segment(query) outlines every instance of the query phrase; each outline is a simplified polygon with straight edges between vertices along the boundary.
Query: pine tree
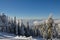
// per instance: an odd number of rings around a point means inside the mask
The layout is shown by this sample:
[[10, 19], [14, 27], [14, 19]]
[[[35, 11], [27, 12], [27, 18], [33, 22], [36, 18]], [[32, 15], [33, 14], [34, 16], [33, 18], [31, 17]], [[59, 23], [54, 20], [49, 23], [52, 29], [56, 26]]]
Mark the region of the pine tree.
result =
[[47, 37], [51, 39], [52, 39], [53, 35], [53, 24], [54, 22], [52, 18], [50, 16], [47, 21]]
[[29, 22], [27, 22], [27, 26], [25, 32], [25, 34], [27, 37], [30, 36], [30, 31], [29, 26]]
[[16, 34], [16, 15], [14, 18], [14, 34]]
[[25, 29], [24, 31], [25, 26], [22, 21], [21, 26], [21, 32], [20, 33], [23, 37], [25, 34]]

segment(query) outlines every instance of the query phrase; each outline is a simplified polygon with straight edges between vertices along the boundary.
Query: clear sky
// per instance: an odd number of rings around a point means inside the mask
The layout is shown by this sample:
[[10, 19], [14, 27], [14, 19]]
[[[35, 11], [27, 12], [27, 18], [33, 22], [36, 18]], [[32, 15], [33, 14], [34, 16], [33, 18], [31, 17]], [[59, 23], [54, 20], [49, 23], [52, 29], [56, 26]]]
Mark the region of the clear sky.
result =
[[51, 12], [55, 18], [59, 18], [60, 16], [60, 0], [0, 0], [0, 13], [4, 12], [6, 14], [12, 17], [15, 16], [19, 17], [17, 18], [23, 18], [21, 17], [26, 18], [47, 18]]

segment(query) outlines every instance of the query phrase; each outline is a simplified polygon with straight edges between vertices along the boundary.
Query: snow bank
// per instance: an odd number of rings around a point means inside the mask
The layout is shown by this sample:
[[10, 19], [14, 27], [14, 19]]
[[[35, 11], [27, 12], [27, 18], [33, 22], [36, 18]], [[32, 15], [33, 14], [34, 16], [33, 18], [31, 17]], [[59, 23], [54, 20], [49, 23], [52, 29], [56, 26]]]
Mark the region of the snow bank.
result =
[[17, 36], [12, 39], [19, 39], [28, 40], [32, 40], [32, 36], [28, 37], [24, 36]]

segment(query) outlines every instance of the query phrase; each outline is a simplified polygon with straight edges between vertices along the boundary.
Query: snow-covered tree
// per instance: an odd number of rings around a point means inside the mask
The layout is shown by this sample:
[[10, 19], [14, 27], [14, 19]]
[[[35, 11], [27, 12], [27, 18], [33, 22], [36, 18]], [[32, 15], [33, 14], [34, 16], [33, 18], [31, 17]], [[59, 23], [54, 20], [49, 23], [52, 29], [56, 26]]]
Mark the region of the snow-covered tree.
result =
[[47, 37], [51, 39], [53, 36], [53, 28], [52, 30], [54, 21], [52, 18], [53, 17], [49, 17], [47, 21], [46, 20], [47, 30]]
[[23, 23], [22, 21], [21, 26], [20, 30], [22, 31], [20, 33], [23, 37], [25, 34], [25, 29], [24, 31], [25, 25]]
[[28, 36], [26, 37], [30, 36], [30, 33], [29, 22], [27, 22], [27, 27], [25, 27], [24, 31], [25, 29], [25, 36]]

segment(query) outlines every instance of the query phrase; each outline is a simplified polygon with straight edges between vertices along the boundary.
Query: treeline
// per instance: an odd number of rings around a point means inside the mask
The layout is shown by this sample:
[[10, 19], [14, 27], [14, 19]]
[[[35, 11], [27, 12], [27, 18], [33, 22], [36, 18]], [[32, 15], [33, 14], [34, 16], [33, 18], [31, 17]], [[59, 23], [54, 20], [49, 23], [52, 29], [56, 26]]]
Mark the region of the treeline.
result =
[[[45, 21], [44, 23], [37, 25], [30, 26], [32, 27], [30, 28], [28, 20], [26, 23], [27, 23], [27, 26], [24, 25], [23, 21], [20, 22], [20, 20], [17, 20], [15, 16], [14, 19], [10, 18], [7, 16], [3, 14], [1, 15], [0, 16], [0, 31], [5, 32], [12, 33], [19, 36], [24, 36], [29, 37], [30, 36], [37, 37], [50, 38], [52, 37], [50, 36], [55, 37], [57, 37], [58, 33], [58, 30], [57, 32], [56, 27], [58, 27], [54, 22], [54, 21], [50, 16], [47, 20], [47, 22]], [[21, 25], [20, 26], [20, 24], [21, 24]]]
[[[34, 28], [30, 28], [29, 23], [30, 22], [27, 22], [27, 26], [24, 25], [22, 21], [21, 26], [20, 25], [19, 19], [18, 21], [15, 16], [14, 19], [11, 18], [7, 16], [6, 16], [3, 12], [1, 16], [0, 14], [0, 31], [3, 32], [13, 33], [14, 34], [19, 36], [23, 35], [21, 36], [28, 36], [26, 37], [31, 36], [35, 36], [33, 37], [38, 36], [42, 36], [40, 34], [40, 30], [39, 29], [35, 29], [33, 25], [32, 27]], [[16, 21], [17, 21], [17, 22], [16, 23]]]

